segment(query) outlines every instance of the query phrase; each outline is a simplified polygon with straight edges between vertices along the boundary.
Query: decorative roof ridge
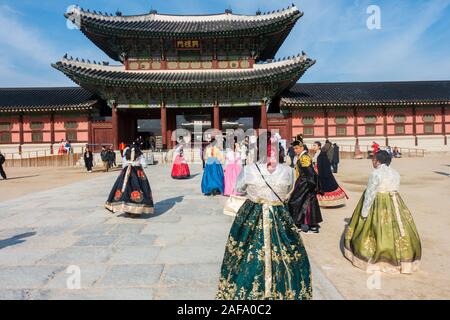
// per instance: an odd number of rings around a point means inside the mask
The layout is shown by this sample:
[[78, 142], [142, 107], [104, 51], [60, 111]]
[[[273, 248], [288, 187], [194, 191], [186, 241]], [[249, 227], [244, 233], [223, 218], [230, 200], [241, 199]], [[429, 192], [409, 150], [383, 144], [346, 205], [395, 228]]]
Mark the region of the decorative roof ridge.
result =
[[309, 58], [305, 52], [301, 52], [303, 53], [296, 55], [298, 56], [290, 56], [272, 60], [268, 60], [257, 63], [254, 65], [254, 69], [257, 69], [274, 68], [292, 65], [305, 62], [310, 62], [310, 66], [316, 63], [316, 60], [313, 60]]
[[387, 84], [385, 85], [394, 84], [411, 84], [434, 83], [450, 83], [450, 80], [446, 79], [441, 79], [443, 80], [408, 80], [392, 81], [363, 81], [351, 82], [347, 81], [341, 82], [308, 82], [296, 83], [294, 87], [299, 86], [297, 87], [312, 85], [316, 86], [319, 85], [327, 86], [332, 85], [378, 85], [376, 84], [382, 85]]
[[55, 90], [80, 90], [89, 91], [79, 86], [68, 86], [64, 87], [62, 86], [60, 87], [0, 87], [0, 91], [36, 91]]
[[248, 69], [194, 69], [172, 70], [174, 69], [166, 70], [126, 70], [123, 65], [109, 65], [109, 63], [92, 63], [88, 60], [76, 58], [68, 58], [66, 54], [62, 59], [62, 60], [51, 66], [55, 67], [59, 63], [69, 64], [74, 66], [106, 71], [138, 73], [194, 73], [223, 72], [228, 72], [233, 73], [244, 72], [254, 70], [264, 70], [294, 65], [305, 62], [309, 62], [310, 67], [317, 61], [309, 58], [303, 51], [302, 53], [295, 56], [291, 56], [276, 60], [255, 64], [253, 68]]
[[158, 21], [177, 22], [189, 20], [191, 22], [220, 21], [228, 20], [235, 21], [263, 21], [283, 17], [298, 15], [302, 16], [303, 14], [293, 3], [291, 6], [275, 11], [263, 13], [257, 12], [256, 15], [245, 15], [232, 13], [227, 9], [227, 13], [203, 15], [182, 15], [158, 14], [155, 10], [151, 10], [150, 13], [139, 15], [135, 15], [123, 16], [119, 11], [114, 15], [100, 12], [85, 10], [77, 6], [73, 7], [63, 15], [67, 18], [76, 19], [76, 18], [82, 16], [107, 21], [118, 21], [122, 22], [131, 21]]

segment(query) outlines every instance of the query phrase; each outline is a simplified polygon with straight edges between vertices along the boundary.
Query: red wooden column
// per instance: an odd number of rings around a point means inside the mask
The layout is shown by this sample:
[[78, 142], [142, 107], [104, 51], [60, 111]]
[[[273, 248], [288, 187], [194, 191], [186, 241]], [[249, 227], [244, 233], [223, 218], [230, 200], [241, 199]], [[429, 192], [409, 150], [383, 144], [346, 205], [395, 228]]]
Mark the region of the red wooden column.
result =
[[220, 130], [220, 111], [218, 103], [216, 102], [213, 108], [213, 128], [217, 130]]
[[55, 143], [55, 116], [53, 111], [50, 116], [50, 126], [51, 134], [50, 132], [51, 139], [50, 137], [51, 143], [50, 141], [51, 145], [50, 147], [52, 156], [54, 153], [54, 147], [53, 147]]
[[354, 130], [354, 135], [356, 139], [356, 143], [359, 143], [358, 126], [358, 116], [357, 109], [355, 106], [353, 109], [354, 124], [353, 122]]
[[261, 116], [260, 129], [264, 129], [267, 130], [268, 128], [267, 110], [266, 102], [263, 99], [261, 106]]
[[412, 110], [413, 116], [413, 134], [415, 142], [415, 146], [418, 146], [417, 131], [417, 127], [416, 129], [417, 124], [416, 117], [416, 108], [414, 105]]
[[119, 148], [119, 114], [117, 109], [117, 105], [118, 104], [114, 103], [112, 109], [112, 130], [113, 142], [112, 140], [113, 145], [113, 149], [116, 150]]
[[325, 131], [324, 129], [325, 134], [325, 138], [328, 139], [329, 137], [329, 124], [328, 115], [328, 111], [325, 107], [324, 109], [324, 123], [325, 129], [324, 127]]
[[88, 143], [91, 150], [92, 152], [92, 148], [96, 146], [92, 146], [90, 145], [94, 143], [92, 137], [93, 137], [92, 128], [92, 123], [93, 119], [91, 111], [90, 111], [87, 118], [88, 122]]
[[387, 111], [386, 107], [383, 107], [383, 129], [385, 140], [385, 145], [388, 146], [389, 144], [388, 136], [387, 123]]
[[19, 117], [19, 152], [21, 155], [22, 151], [22, 146], [24, 143], [24, 124], [23, 113], [21, 113]]
[[167, 148], [169, 149], [173, 148], [174, 141], [172, 141], [172, 134], [176, 129], [176, 124], [174, 124], [174, 117], [173, 110], [167, 110], [166, 114], [167, 124]]
[[167, 109], [165, 103], [162, 103], [160, 111], [161, 111], [161, 131], [162, 139], [163, 149], [166, 149], [167, 147]]
[[442, 133], [444, 137], [444, 145], [446, 145], [448, 144], [446, 132], [446, 120], [445, 122], [446, 111], [445, 106], [442, 106], [441, 114], [442, 126]]

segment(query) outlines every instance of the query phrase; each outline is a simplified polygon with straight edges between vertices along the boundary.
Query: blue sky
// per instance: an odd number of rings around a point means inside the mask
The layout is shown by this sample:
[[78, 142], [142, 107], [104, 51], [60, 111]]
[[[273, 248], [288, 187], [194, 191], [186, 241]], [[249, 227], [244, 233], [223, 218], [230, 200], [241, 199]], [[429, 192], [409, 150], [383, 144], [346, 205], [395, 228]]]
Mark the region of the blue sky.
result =
[[[436, 80], [450, 80], [450, 0], [302, 0], [295, 3], [305, 14], [299, 21], [279, 52], [278, 57], [293, 55], [304, 51], [317, 62], [300, 81], [305, 82]], [[201, 14], [220, 13], [230, 7], [234, 13], [253, 14], [259, 9], [264, 12], [288, 7], [293, 1], [275, 0], [160, 0], [156, 1], [142, 0], [80, 0], [76, 2], [63, 0], [0, 0], [0, 87], [43, 86], [59, 86], [74, 85], [71, 81], [49, 66], [67, 52], [71, 56], [100, 61], [108, 59], [105, 54], [88, 40], [80, 31], [67, 28], [63, 14], [69, 5], [76, 4], [87, 9], [113, 13], [119, 8], [124, 15], [146, 13], [152, 8], [161, 13], [186, 14]], [[369, 30], [366, 25], [368, 16], [366, 12], [368, 5], [378, 5], [381, 10], [381, 30]]]

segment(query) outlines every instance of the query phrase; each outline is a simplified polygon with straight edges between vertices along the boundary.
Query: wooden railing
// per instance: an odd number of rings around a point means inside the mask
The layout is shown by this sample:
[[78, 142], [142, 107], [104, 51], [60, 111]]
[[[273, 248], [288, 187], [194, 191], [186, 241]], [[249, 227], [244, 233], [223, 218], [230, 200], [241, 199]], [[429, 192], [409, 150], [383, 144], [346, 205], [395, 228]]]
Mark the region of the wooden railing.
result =
[[[398, 147], [401, 157], [405, 157], [409, 158], [414, 157], [425, 157], [425, 149], [413, 148], [408, 148]], [[350, 159], [354, 158], [355, 152], [355, 145], [339, 145], [340, 153], [340, 157], [344, 159]], [[365, 146], [360, 146], [360, 150], [365, 158], [368, 158], [369, 151], [372, 152], [372, 147], [367, 145]], [[385, 150], [386, 147], [380, 146], [380, 150]]]
[[79, 160], [82, 156], [82, 154], [76, 153], [69, 153], [71, 154], [57, 155], [51, 155], [32, 157], [25, 157], [22, 155], [14, 155], [6, 160], [4, 164], [5, 167], [68, 167], [75, 166]]
[[[52, 155], [46, 150], [41, 151], [36, 151], [24, 152], [21, 154], [4, 154], [7, 160], [4, 165], [6, 167], [69, 167], [78, 165], [83, 156], [81, 153], [74, 153], [59, 155]], [[164, 150], [160, 152], [153, 152], [155, 162], [159, 164], [168, 164], [172, 163], [173, 155], [172, 151], [168, 150]], [[425, 149], [405, 148], [399, 148], [402, 157], [425, 157]], [[339, 145], [341, 159], [355, 159], [355, 145]], [[201, 163], [200, 153], [198, 149], [187, 149], [185, 153], [185, 157], [188, 163]], [[360, 150], [362, 153], [364, 159], [368, 158], [368, 154], [371, 150], [371, 146], [360, 146]], [[121, 159], [117, 159], [117, 163], [121, 163]], [[309, 152], [313, 155], [312, 151]]]

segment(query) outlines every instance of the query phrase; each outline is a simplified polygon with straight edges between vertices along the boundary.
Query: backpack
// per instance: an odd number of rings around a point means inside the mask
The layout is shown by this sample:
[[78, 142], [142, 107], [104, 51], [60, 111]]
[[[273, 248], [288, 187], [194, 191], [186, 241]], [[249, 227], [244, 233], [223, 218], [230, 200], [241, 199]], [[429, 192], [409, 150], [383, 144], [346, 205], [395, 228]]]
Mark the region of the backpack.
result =
[[5, 163], [6, 159], [4, 155], [2, 154], [0, 154], [0, 165], [3, 165]]

